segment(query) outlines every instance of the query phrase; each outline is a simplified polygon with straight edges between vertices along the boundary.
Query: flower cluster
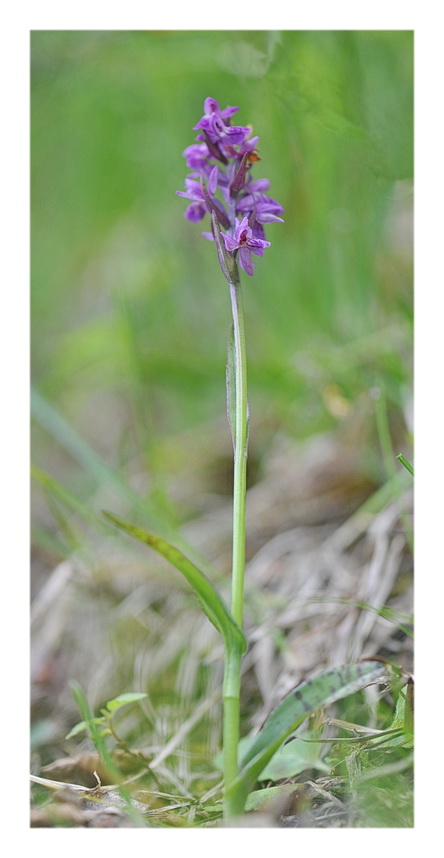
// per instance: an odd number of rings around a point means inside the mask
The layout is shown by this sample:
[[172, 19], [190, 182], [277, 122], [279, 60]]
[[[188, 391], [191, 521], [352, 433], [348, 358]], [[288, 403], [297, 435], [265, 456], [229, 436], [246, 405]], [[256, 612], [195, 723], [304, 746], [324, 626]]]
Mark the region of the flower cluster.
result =
[[[202, 221], [206, 213], [215, 214], [220, 225], [227, 232], [221, 232], [226, 251], [234, 255], [240, 265], [249, 275], [253, 275], [254, 269], [251, 253], [262, 256], [266, 247], [271, 245], [265, 238], [264, 225], [274, 222], [282, 222], [283, 207], [265, 193], [269, 188], [269, 179], [252, 180], [251, 166], [260, 159], [256, 151], [259, 138], [251, 135], [252, 127], [232, 125], [230, 120], [239, 108], [228, 105], [223, 111], [215, 99], [206, 98], [204, 104], [204, 115], [194, 127], [198, 132], [195, 143], [189, 146], [183, 153], [188, 168], [192, 171], [185, 180], [185, 191], [176, 191], [178, 195], [191, 201], [185, 212], [185, 218], [194, 222]], [[213, 240], [213, 233], [202, 233], [205, 237]]]

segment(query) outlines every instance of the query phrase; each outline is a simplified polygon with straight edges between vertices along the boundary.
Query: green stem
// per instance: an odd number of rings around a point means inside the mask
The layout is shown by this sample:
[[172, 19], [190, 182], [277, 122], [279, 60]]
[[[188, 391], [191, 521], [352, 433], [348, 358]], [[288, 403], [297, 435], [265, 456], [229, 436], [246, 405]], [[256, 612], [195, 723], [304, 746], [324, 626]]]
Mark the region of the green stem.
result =
[[232, 816], [232, 811], [230, 807], [229, 788], [238, 775], [238, 750], [240, 727], [240, 679], [242, 655], [241, 651], [226, 651], [225, 658], [225, 669], [223, 699], [224, 707], [223, 742], [224, 793], [224, 812], [226, 817]]
[[[235, 408], [233, 431], [234, 443], [233, 531], [232, 566], [232, 598], [231, 607], [232, 615], [238, 625], [242, 629], [243, 613], [246, 525], [246, 484], [248, 429], [247, 381], [244, 325], [240, 281], [234, 279], [229, 281], [233, 320], [234, 338]], [[238, 648], [226, 651], [224, 684], [224, 728], [223, 733], [224, 755], [224, 812], [226, 818], [232, 817], [237, 811], [230, 797], [230, 786], [238, 774], [238, 750], [240, 726], [240, 696], [242, 653]]]
[[[233, 323], [233, 339], [230, 338], [227, 368], [227, 395], [228, 415], [233, 439], [234, 453], [232, 589], [231, 616], [242, 631], [243, 617], [246, 526], [246, 485], [248, 430], [247, 378], [244, 324], [240, 281], [235, 255], [228, 253], [222, 239], [220, 226], [216, 212], [212, 210], [212, 229], [220, 267], [230, 287]], [[223, 700], [224, 704], [223, 752], [224, 784], [224, 814], [227, 819], [242, 811], [242, 806], [233, 794], [232, 786], [238, 775], [238, 750], [240, 726], [240, 691], [243, 648], [239, 641], [229, 636], [225, 642], [225, 666]]]
[[240, 283], [230, 283], [230, 290], [234, 329], [235, 361], [235, 434], [234, 466], [233, 507], [233, 545], [232, 568], [232, 602], [231, 607], [233, 618], [242, 629], [245, 556], [246, 480], [247, 464], [248, 420], [246, 353], [242, 301]]

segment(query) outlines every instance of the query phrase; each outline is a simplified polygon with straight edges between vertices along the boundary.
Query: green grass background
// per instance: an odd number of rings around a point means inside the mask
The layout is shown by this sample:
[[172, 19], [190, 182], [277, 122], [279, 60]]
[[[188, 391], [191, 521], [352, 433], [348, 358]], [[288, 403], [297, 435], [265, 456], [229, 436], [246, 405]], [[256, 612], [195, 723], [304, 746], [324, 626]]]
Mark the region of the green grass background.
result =
[[[264, 426], [298, 439], [335, 427], [337, 420], [324, 393], [330, 389], [359, 410], [375, 386], [383, 389], [389, 409], [402, 414], [412, 386], [412, 260], [410, 224], [413, 162], [413, 34], [406, 31], [34, 31], [32, 35], [32, 369], [34, 386], [78, 434], [124, 480], [138, 458], [156, 481], [164, 481], [164, 507], [169, 510], [167, 475], [174, 466], [166, 440], [220, 417], [225, 409], [224, 376], [227, 332], [230, 320], [229, 296], [212, 244], [201, 237], [201, 227], [184, 220], [185, 201], [175, 195], [187, 172], [182, 152], [193, 140], [206, 96], [239, 107], [238, 122], [251, 125], [260, 138], [260, 158], [253, 175], [271, 179], [270, 195], [283, 204], [285, 222], [266, 229], [271, 246], [257, 262], [254, 278], [243, 276], [247, 337], [252, 438], [260, 438]], [[100, 482], [100, 469], [83, 472], [60, 450], [69, 446], [65, 432], [37, 409], [33, 444], [35, 461], [84, 499]], [[381, 452], [363, 445], [362, 458], [378, 477]]]

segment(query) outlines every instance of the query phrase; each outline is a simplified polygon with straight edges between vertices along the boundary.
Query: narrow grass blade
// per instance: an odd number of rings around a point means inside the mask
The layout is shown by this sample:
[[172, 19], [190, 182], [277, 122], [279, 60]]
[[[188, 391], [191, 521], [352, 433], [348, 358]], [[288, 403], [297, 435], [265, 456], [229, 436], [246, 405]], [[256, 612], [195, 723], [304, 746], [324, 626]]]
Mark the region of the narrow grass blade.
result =
[[131, 504], [133, 509], [143, 510], [145, 515], [149, 515], [151, 521], [159, 527], [164, 527], [168, 522], [160, 522], [157, 515], [150, 502], [140, 497], [124, 480], [117, 471], [110, 467], [78, 433], [75, 428], [34, 388], [31, 392], [31, 407], [32, 415], [39, 425], [47, 431], [54, 440], [74, 458], [99, 486], [107, 485], [113, 487], [119, 497], [123, 497]]
[[166, 559], [182, 573], [192, 588], [208, 618], [220, 633], [229, 649], [235, 647], [245, 653], [247, 646], [243, 633], [234, 620], [222, 597], [207, 576], [202, 572], [179, 550], [163, 539], [150, 533], [139, 527], [131, 525], [109, 512], [104, 511], [103, 515], [135, 539], [150, 547]]
[[99, 485], [112, 482], [119, 491], [128, 494], [128, 489], [116, 472], [111, 469], [77, 432], [74, 428], [37, 390], [33, 389], [31, 393], [31, 406], [32, 414], [36, 421], [96, 480]]
[[400, 462], [413, 477], [414, 475], [414, 469], [412, 465], [410, 463], [402, 454], [397, 454], [396, 459], [400, 461]]
[[320, 603], [334, 603], [357, 607], [361, 610], [365, 610], [376, 614], [392, 623], [404, 634], [412, 640], [414, 636], [413, 625], [413, 616], [401, 612], [388, 606], [384, 605], [378, 608], [368, 603], [361, 601], [345, 598], [335, 598], [315, 597], [309, 602]]
[[75, 513], [89, 524], [105, 527], [98, 514], [92, 511], [84, 504], [75, 497], [69, 490], [47, 473], [38, 467], [31, 465], [31, 476], [36, 482], [40, 484], [49, 495], [55, 498], [68, 509]]
[[[90, 732], [94, 747], [104, 763], [108, 765], [111, 764], [111, 769], [117, 778], [119, 774], [108, 752], [104, 738], [101, 732], [100, 726], [103, 722], [103, 718], [95, 718], [91, 711], [85, 695], [79, 684], [75, 681], [71, 681], [70, 684], [72, 694], [83, 720], [81, 724], [87, 726]], [[76, 724], [76, 729], [80, 726]]]
[[[149, 525], [177, 542], [179, 541], [183, 549], [194, 557], [199, 565], [203, 565], [209, 575], [214, 571], [210, 563], [198, 556], [193, 548], [177, 533], [175, 521], [166, 515], [159, 516], [158, 509], [151, 500], [141, 497], [125, 481], [116, 470], [109, 466], [77, 432], [75, 428], [49, 403], [35, 390], [31, 391], [31, 405], [32, 415], [39, 425], [47, 431], [56, 442], [72, 456], [93, 479], [98, 486], [112, 486], [117, 496], [131, 505], [131, 509], [149, 519]], [[97, 525], [101, 517], [93, 512], [88, 513], [85, 504], [82, 512], [80, 502], [76, 502], [68, 492], [37, 467], [32, 474], [36, 479], [63, 502], [85, 518], [89, 518], [91, 523]]]
[[377, 660], [365, 660], [357, 663], [331, 669], [310, 680], [302, 683], [279, 704], [266, 720], [254, 743], [249, 746], [240, 760], [240, 773], [230, 789], [239, 796], [238, 806], [241, 813], [249, 791], [266, 765], [287, 737], [311, 714], [319, 708], [346, 697], [370, 684], [387, 681], [389, 666]]

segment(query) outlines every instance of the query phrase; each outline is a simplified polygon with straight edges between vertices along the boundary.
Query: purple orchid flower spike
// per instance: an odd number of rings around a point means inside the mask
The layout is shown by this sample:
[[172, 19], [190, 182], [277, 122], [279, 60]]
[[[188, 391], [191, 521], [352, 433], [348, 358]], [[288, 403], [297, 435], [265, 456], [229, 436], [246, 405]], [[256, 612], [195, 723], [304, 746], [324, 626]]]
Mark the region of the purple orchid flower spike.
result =
[[[268, 179], [260, 179], [253, 181], [251, 171], [254, 164], [260, 159], [256, 151], [259, 140], [258, 136], [252, 136], [252, 127], [231, 124], [232, 118], [239, 108], [231, 105], [221, 110], [220, 104], [211, 96], [204, 100], [204, 114], [194, 128], [198, 133], [193, 144], [187, 147], [183, 152], [188, 168], [193, 171], [185, 180], [186, 191], [175, 192], [191, 201], [185, 212], [185, 218], [194, 222], [202, 221], [207, 213], [212, 217], [216, 216], [219, 223], [226, 231], [220, 233], [218, 248], [219, 262], [221, 245], [250, 276], [255, 272], [251, 254], [262, 256], [265, 248], [271, 246], [265, 235], [264, 225], [283, 221], [282, 217], [283, 209], [282, 205], [267, 195], [270, 183]], [[214, 231], [201, 233], [204, 237], [214, 240]], [[225, 264], [221, 267], [226, 277], [228, 269]]]
[[[191, 171], [184, 182], [186, 190], [175, 193], [191, 201], [185, 213], [187, 220], [200, 222], [208, 212], [212, 230], [201, 234], [214, 242], [220, 268], [229, 286], [232, 320], [228, 342], [226, 382], [227, 398], [227, 414], [233, 445], [233, 530], [231, 613], [225, 608], [242, 638], [242, 644], [225, 639], [223, 628], [218, 627], [224, 637], [226, 655], [223, 688], [224, 715], [223, 736], [224, 814], [226, 818], [240, 816], [244, 807], [244, 786], [238, 766], [238, 743], [240, 731], [240, 699], [242, 654], [247, 646], [242, 632], [243, 598], [245, 567], [247, 468], [249, 428], [245, 334], [239, 266], [251, 277], [254, 273], [253, 255], [261, 257], [270, 244], [265, 235], [264, 225], [282, 221], [283, 207], [268, 195], [269, 179], [252, 180], [252, 168], [260, 159], [256, 149], [260, 139], [254, 135], [250, 126], [232, 125], [231, 121], [238, 108], [230, 105], [223, 109], [214, 98], [208, 97], [204, 103], [204, 114], [194, 128], [198, 133], [194, 142], [182, 152]], [[211, 614], [216, 613], [211, 603]]]

